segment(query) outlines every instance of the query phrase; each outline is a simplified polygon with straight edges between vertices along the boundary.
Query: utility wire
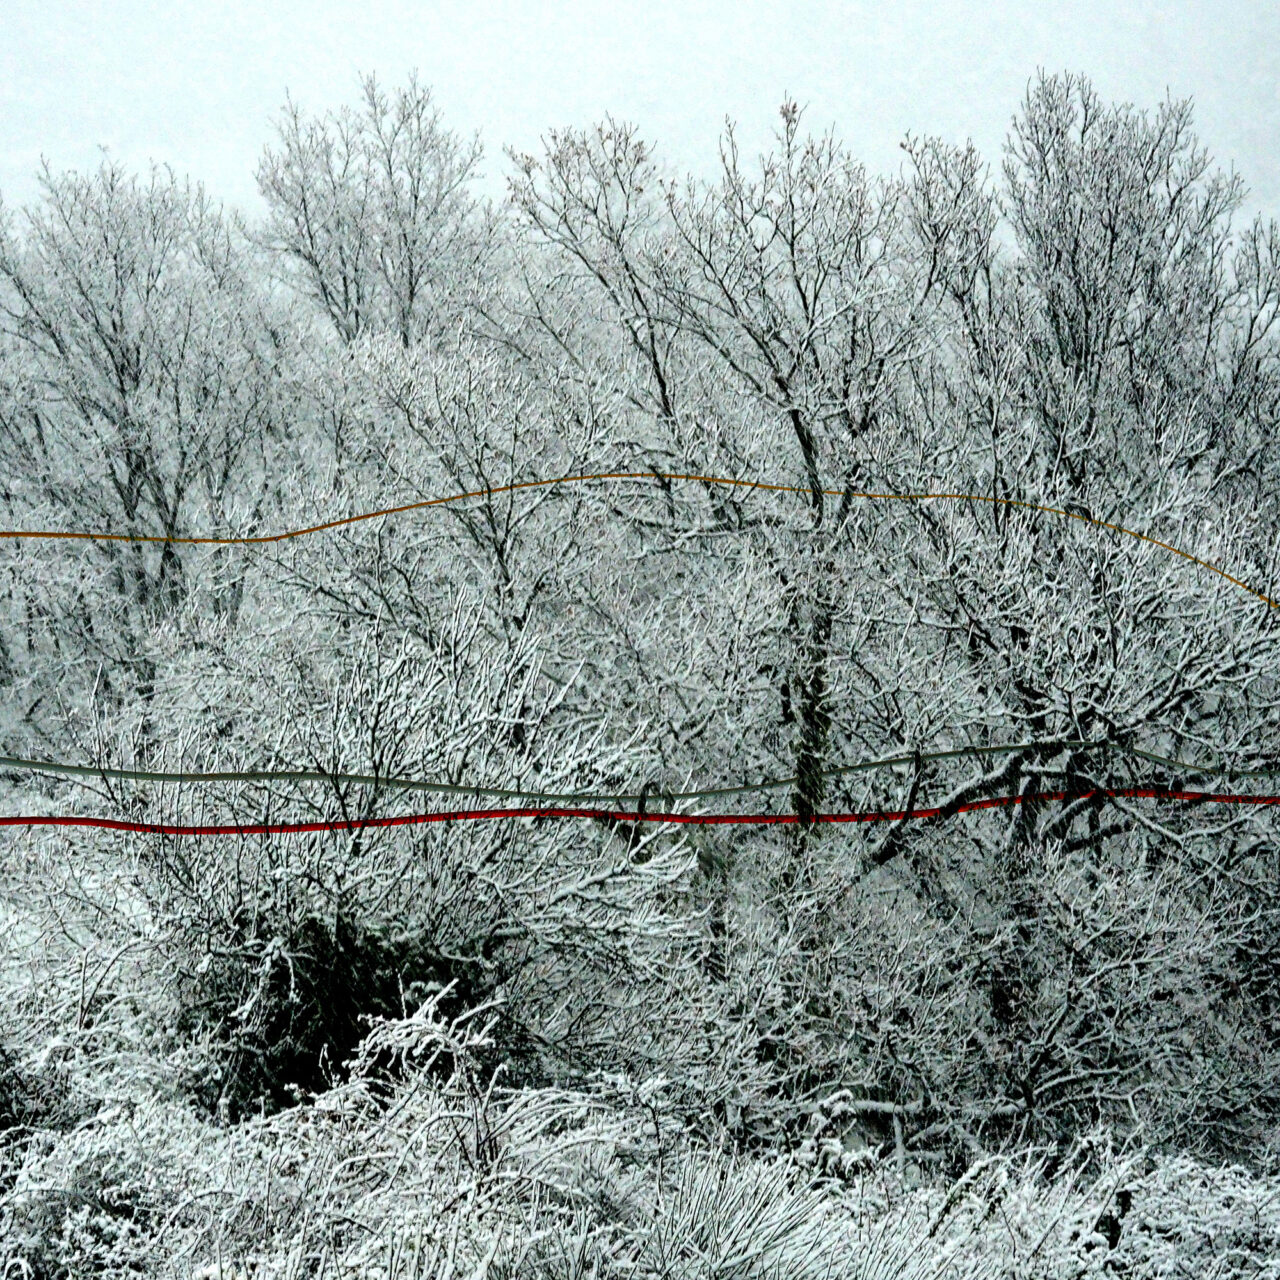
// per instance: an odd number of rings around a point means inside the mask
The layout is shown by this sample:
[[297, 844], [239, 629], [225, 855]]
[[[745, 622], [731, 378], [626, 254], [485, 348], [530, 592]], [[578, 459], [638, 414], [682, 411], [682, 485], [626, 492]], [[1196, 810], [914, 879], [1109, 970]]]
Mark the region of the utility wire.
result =
[[[0, 531], [0, 537], [204, 545], [257, 545], [275, 543], [375, 518], [517, 490], [591, 480], [683, 480], [749, 488], [753, 490], [814, 494], [811, 488], [730, 478], [650, 471], [629, 473], [596, 473], [521, 482], [446, 496], [336, 519], [308, 527], [267, 535], [224, 537], [179, 537], [155, 535], [45, 531]], [[1080, 511], [1061, 509], [1019, 500], [965, 493], [926, 493], [912, 494], [853, 492], [850, 496], [858, 499], [904, 501], [953, 500], [988, 503], [1058, 515], [1116, 532], [1152, 544], [1210, 571], [1260, 599], [1271, 608], [1280, 607], [1277, 601], [1217, 566], [1179, 548], [1148, 535], [1091, 516]], [[844, 498], [842, 490], [819, 490], [823, 495]]]
[[1147, 786], [1030, 793], [985, 798], [955, 805], [899, 811], [827, 813], [802, 816], [798, 814], [685, 814], [665, 812], [623, 812], [591, 808], [516, 808], [469, 810], [375, 818], [268, 824], [181, 825], [74, 816], [0, 816], [0, 826], [49, 826], [94, 828], [159, 835], [188, 836], [269, 835], [345, 831], [468, 820], [514, 818], [578, 818], [631, 823], [645, 822], [690, 825], [770, 825], [868, 823], [939, 819], [973, 811], [1027, 804], [1086, 799], [1148, 798], [1163, 801], [1269, 806], [1280, 804], [1280, 795], [1213, 793]]
[[[249, 770], [200, 773], [157, 771], [78, 765], [0, 756], [0, 768], [18, 769], [35, 773], [169, 783], [254, 782], [320, 782], [376, 786], [410, 791], [536, 800], [551, 803], [639, 803], [643, 793], [560, 793], [434, 782], [372, 774], [338, 772]], [[1180, 760], [1109, 741], [1058, 740], [1052, 741], [965, 748], [892, 757], [852, 764], [820, 772], [823, 779], [929, 761], [1016, 753], [1020, 751], [1113, 751], [1163, 765], [1186, 774], [1232, 777], [1280, 777], [1280, 769], [1238, 769], [1223, 761], [1204, 763]], [[793, 776], [737, 786], [664, 793], [673, 801], [695, 800], [782, 789], [794, 785], [799, 779]]]

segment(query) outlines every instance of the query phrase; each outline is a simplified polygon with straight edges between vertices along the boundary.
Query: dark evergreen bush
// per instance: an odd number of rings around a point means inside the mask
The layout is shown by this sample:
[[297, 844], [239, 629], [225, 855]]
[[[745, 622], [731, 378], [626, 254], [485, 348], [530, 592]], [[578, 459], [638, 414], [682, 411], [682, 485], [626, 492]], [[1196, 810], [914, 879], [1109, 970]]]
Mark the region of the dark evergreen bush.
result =
[[[206, 1032], [215, 1046], [216, 1072], [194, 1084], [193, 1091], [201, 1106], [233, 1122], [250, 1113], [279, 1111], [346, 1078], [345, 1065], [368, 1030], [370, 1018], [407, 1016], [432, 992], [449, 987], [438, 1008], [441, 1016], [451, 1019], [493, 997], [497, 972], [482, 961], [443, 956], [427, 939], [395, 931], [386, 923], [366, 924], [341, 911], [330, 921], [307, 915], [273, 953], [259, 938], [231, 959], [212, 964], [197, 986], [179, 1026], [185, 1036]], [[513, 1017], [501, 1011], [493, 1050], [484, 1064], [489, 1070], [506, 1063], [509, 1079], [532, 1080], [538, 1073], [528, 1036]], [[454, 1066], [446, 1056], [435, 1069], [446, 1077]], [[375, 1062], [374, 1071], [392, 1074], [392, 1065]]]

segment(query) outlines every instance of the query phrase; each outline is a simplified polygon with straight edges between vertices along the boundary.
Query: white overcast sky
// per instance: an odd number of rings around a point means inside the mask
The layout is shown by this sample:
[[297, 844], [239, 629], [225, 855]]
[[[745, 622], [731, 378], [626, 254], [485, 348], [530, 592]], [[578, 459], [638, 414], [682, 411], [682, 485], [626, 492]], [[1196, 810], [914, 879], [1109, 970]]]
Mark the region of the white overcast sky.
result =
[[994, 169], [1009, 122], [1036, 67], [1087, 73], [1105, 98], [1153, 108], [1167, 93], [1195, 97], [1197, 131], [1222, 167], [1233, 163], [1252, 191], [1245, 209], [1280, 217], [1280, 2], [1276, 0], [987, 0], [981, 3], [862, 0], [834, 3], [769, 0], [650, 0], [646, 3], [448, 3], [240, 0], [0, 0], [0, 194], [11, 208], [33, 198], [42, 154], [57, 168], [95, 167], [100, 145], [131, 167], [162, 160], [252, 215], [261, 210], [252, 174], [287, 88], [304, 107], [323, 110], [355, 99], [358, 73], [373, 70], [389, 88], [417, 68], [454, 130], [482, 133], [487, 189], [500, 193], [504, 143], [532, 151], [547, 128], [591, 124], [606, 113], [635, 122], [675, 169], [708, 172], [726, 114], [738, 122], [744, 149], [754, 153], [769, 139], [784, 95], [800, 101], [815, 132], [831, 126], [869, 169], [897, 170], [903, 133], [935, 133], [956, 142], [972, 137]]

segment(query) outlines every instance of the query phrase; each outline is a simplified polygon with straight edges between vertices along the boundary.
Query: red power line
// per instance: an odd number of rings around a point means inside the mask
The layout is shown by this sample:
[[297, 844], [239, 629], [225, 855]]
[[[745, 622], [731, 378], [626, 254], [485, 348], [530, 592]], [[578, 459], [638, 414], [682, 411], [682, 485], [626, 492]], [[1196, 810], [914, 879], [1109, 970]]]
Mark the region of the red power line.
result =
[[1169, 801], [1254, 805], [1280, 805], [1280, 795], [1230, 794], [1148, 787], [1131, 787], [1048, 792], [991, 797], [955, 805], [897, 811], [876, 811], [814, 814], [811, 820], [796, 814], [687, 814], [652, 812], [642, 813], [589, 808], [530, 807], [463, 810], [350, 820], [265, 824], [184, 825], [77, 816], [0, 816], [0, 826], [53, 826], [86, 827], [141, 833], [179, 836], [266, 835], [343, 831], [441, 822], [504, 818], [582, 818], [633, 823], [644, 822], [701, 825], [737, 824], [742, 825], [857, 823], [939, 819], [962, 813], [1022, 804], [1094, 798], [1111, 799], [1142, 798]]

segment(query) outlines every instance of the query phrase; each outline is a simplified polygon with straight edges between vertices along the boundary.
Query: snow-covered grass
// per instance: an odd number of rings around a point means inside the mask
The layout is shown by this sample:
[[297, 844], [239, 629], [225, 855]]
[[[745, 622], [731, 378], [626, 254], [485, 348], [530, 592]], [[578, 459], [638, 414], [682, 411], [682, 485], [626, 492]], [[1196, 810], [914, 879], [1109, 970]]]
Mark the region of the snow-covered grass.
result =
[[[952, 1185], [905, 1178], [892, 1157], [841, 1176], [819, 1174], [784, 1155], [750, 1157], [693, 1140], [674, 1117], [663, 1080], [594, 1079], [575, 1089], [504, 1090], [476, 1078], [469, 1056], [486, 1043], [483, 1019], [443, 1020], [436, 995], [410, 1017], [372, 1026], [347, 1083], [280, 1114], [226, 1127], [200, 1116], [166, 1084], [166, 1063], [153, 1061], [132, 1101], [100, 1106], [76, 1121], [10, 1135], [0, 1150], [0, 1275], [7, 1277], [102, 1276], [412, 1278], [497, 1277], [792, 1278], [1182, 1276], [1280, 1277], [1280, 1180], [1137, 1151], [1117, 1152], [1102, 1132], [1081, 1139], [1049, 1178], [1044, 1154], [988, 1159]], [[73, 1043], [60, 1055], [64, 1086], [88, 1101], [94, 1092], [94, 1061]], [[380, 1086], [372, 1063], [391, 1052], [408, 1066], [401, 1080]], [[429, 1072], [445, 1053], [458, 1067], [445, 1083]], [[1106, 1229], [1123, 1202], [1118, 1239], [1112, 1248]], [[16, 1065], [33, 1080], [49, 1068], [30, 1060]]]

